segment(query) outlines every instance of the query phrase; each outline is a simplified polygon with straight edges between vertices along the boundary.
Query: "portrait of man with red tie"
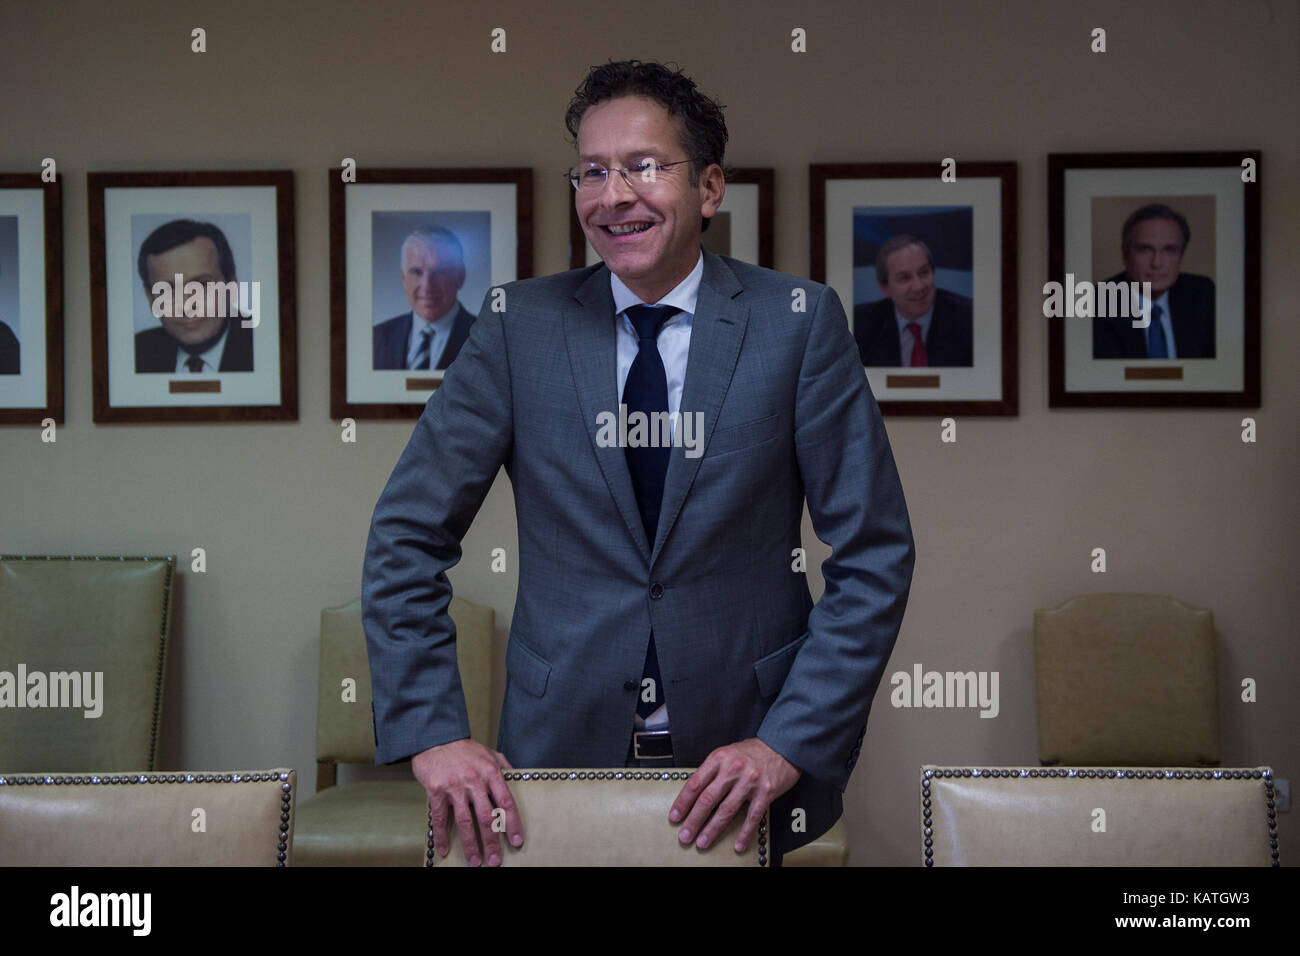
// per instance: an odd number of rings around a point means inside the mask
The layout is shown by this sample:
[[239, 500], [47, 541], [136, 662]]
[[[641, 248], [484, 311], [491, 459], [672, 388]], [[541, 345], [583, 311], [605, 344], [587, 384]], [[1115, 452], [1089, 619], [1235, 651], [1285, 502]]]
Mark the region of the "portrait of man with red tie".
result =
[[882, 296], [878, 301], [856, 304], [854, 311], [854, 332], [863, 366], [870, 367], [970, 367], [972, 363], [973, 306], [971, 297], [936, 286], [934, 254], [926, 243], [915, 236], [905, 233], [891, 237], [879, 247], [875, 262], [876, 277]]

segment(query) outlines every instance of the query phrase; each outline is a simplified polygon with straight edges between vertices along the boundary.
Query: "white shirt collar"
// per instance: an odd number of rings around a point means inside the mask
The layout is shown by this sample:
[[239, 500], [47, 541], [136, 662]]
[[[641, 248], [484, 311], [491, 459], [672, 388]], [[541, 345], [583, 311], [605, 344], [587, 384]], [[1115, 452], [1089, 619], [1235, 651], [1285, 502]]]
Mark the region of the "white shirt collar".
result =
[[630, 306], [641, 304], [674, 306], [693, 316], [696, 308], [703, 269], [703, 253], [701, 249], [697, 263], [690, 273], [666, 295], [655, 303], [645, 303], [623, 283], [616, 274], [610, 271], [612, 291], [616, 314], [621, 313]]
[[178, 345], [175, 371], [193, 374], [207, 373], [207, 368], [203, 369], [201, 373], [191, 373], [187, 365], [188, 360], [195, 355], [203, 360], [206, 366], [210, 366], [212, 371], [218, 371], [223, 349], [229, 333], [230, 322], [239, 320], [239, 316], [233, 316], [228, 319], [221, 335], [212, 346], [200, 353], [193, 353]]
[[933, 306], [921, 316], [915, 319], [908, 319], [895, 309], [894, 314], [899, 327], [900, 333], [905, 330], [908, 323], [915, 321], [920, 325], [923, 333], [928, 332], [928, 327], [932, 318], [933, 310]]
[[434, 321], [426, 320], [412, 309], [412, 332], [414, 337], [418, 337], [423, 328], [430, 325], [436, 332], [447, 330], [455, 320], [459, 307], [458, 300], [445, 315]]

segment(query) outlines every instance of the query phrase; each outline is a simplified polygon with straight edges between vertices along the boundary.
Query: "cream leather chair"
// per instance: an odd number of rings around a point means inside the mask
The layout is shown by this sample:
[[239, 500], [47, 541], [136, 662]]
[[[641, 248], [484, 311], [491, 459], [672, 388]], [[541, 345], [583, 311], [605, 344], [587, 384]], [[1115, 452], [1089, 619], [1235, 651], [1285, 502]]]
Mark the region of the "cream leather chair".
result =
[[129, 774], [24, 774], [0, 776], [0, 866], [283, 866], [291, 863], [295, 771], [282, 769], [218, 773], [196, 772]]
[[[428, 814], [427, 794], [414, 778], [395, 781], [359, 781], [336, 786], [338, 763], [374, 764], [375, 756], [371, 682], [359, 598], [348, 604], [322, 610], [317, 719], [317, 793], [300, 802], [295, 830], [295, 861], [298, 866], [350, 866], [423, 865]], [[493, 655], [494, 611], [453, 596], [449, 610], [457, 630], [457, 656], [473, 740], [495, 749], [491, 731], [491, 680]]]
[[[659, 770], [616, 768], [572, 768], [564, 769], [516, 769], [503, 772], [519, 809], [526, 844], [517, 850], [502, 839], [505, 866], [769, 866], [769, 816], [765, 815], [745, 854], [736, 854], [731, 845], [744, 817], [735, 817], [712, 847], [703, 851], [678, 843], [678, 827], [667, 820], [670, 807], [694, 768]], [[848, 857], [843, 817], [825, 834], [784, 856], [782, 867], [844, 866]], [[426, 816], [425, 866], [465, 865], [457, 830], [451, 828], [447, 857], [434, 856], [431, 816]]]
[[[429, 854], [429, 809], [426, 794], [417, 781], [365, 781], [336, 786], [338, 763], [373, 763], [375, 750], [368, 661], [359, 600], [322, 611], [317, 728], [317, 793], [299, 803], [295, 826], [295, 865], [442, 865], [463, 860], [456, 837], [452, 839], [452, 857], [432, 859]], [[525, 816], [526, 844], [519, 852], [509, 848], [506, 865], [598, 865], [615, 860], [660, 862], [666, 865], [759, 865], [757, 841], [746, 856], [680, 851], [666, 814], [685, 777], [662, 781], [656, 774], [616, 768], [606, 771], [586, 769], [506, 772], [511, 789]], [[457, 655], [473, 739], [495, 749], [490, 731], [494, 610], [453, 597], [449, 610], [457, 627]], [[843, 818], [826, 834], [785, 857], [783, 866], [844, 865], [847, 855]], [[578, 837], [578, 819], [602, 821]], [[355, 700], [343, 700], [344, 681], [354, 681]], [[589, 832], [607, 833], [593, 844]], [[674, 768], [670, 772], [684, 775], [690, 771]]]
[[922, 767], [922, 856], [925, 865], [1186, 866], [1278, 865], [1279, 857], [1273, 781], [1270, 768], [1205, 769], [1220, 762], [1213, 618], [1211, 611], [1161, 595], [1112, 593], [1079, 596], [1033, 614], [1040, 759], [1047, 768]]
[[[717, 841], [705, 851], [677, 841], [678, 826], [669, 822], [668, 811], [692, 770], [686, 769], [663, 770], [574, 768], [547, 770], [509, 770], [503, 773], [518, 807], [525, 836], [524, 845], [516, 850], [501, 834], [504, 866], [698, 866], [727, 867], [768, 865], [768, 818], [766, 814], [745, 853], [735, 853], [732, 843], [744, 817], [735, 817]], [[426, 855], [426, 866], [465, 867], [464, 853], [456, 827], [451, 827], [447, 857], [434, 856], [430, 816]]]
[[[35, 693], [42, 682], [45, 686], [44, 706], [0, 708], [0, 773], [41, 772], [80, 772], [91, 766], [106, 772], [144, 772], [156, 768], [163, 694], [163, 679], [170, 628], [175, 557], [134, 557], [20, 556], [0, 556], [0, 669], [7, 670], [17, 693]], [[40, 673], [39, 683], [27, 680]]]
[[925, 866], [1274, 866], [1279, 862], [1273, 778], [1269, 767], [1231, 769], [1179, 768], [1039, 768], [1007, 767], [985, 768], [924, 766], [921, 779], [922, 860]]
[[1074, 597], [1053, 608], [1034, 611], [1034, 660], [1036, 669], [1039, 760], [1046, 765], [1085, 766], [1215, 766], [1220, 762], [1217, 686], [1212, 612], [1163, 595], [1104, 593]]

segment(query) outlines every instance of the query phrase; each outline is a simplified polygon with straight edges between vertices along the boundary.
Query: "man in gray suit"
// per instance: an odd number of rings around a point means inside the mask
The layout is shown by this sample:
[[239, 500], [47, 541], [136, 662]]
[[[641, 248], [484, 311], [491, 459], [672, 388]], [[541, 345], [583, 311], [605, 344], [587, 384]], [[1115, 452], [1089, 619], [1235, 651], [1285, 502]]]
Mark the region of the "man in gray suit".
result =
[[[678, 71], [632, 60], [595, 67], [578, 89], [565, 120], [579, 153], [570, 175], [579, 219], [603, 264], [504, 286], [505, 312], [484, 306], [460, 355], [428, 404], [375, 509], [366, 555], [362, 607], [371, 661], [378, 763], [408, 759], [430, 797], [436, 851], [447, 853], [450, 815], [472, 865], [501, 862], [492, 809], [505, 810], [505, 833], [515, 847], [524, 840], [517, 809], [500, 773], [505, 766], [698, 766], [669, 813], [681, 842], [710, 847], [733, 817], [742, 819], [733, 846], [748, 847], [770, 806], [773, 857], [822, 835], [842, 813], [842, 794], [858, 757], [871, 702], [902, 623], [915, 558], [910, 526], [892, 453], [838, 298], [828, 287], [702, 251], [701, 230], [723, 201], [726, 130], [721, 108]], [[460, 542], [502, 465], [512, 481], [519, 532], [519, 582], [506, 656], [507, 683], [496, 752], [472, 742], [457, 671], [447, 571], [461, 556]], [[805, 494], [816, 535], [833, 549], [823, 566], [826, 593], [814, 607], [797, 553]], [[647, 438], [630, 429], [623, 448], [600, 440], [599, 421], [635, 412], [665, 416], [669, 424]]]

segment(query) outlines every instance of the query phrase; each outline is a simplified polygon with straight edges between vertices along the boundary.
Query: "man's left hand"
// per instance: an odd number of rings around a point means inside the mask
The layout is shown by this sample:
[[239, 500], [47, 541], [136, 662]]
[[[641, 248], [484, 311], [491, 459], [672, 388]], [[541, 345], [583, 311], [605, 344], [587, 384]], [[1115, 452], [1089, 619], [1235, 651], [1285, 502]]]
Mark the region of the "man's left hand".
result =
[[700, 849], [710, 847], [740, 810], [742, 804], [748, 803], [748, 812], [734, 844], [737, 852], [745, 851], [770, 803], [793, 787], [801, 775], [801, 771], [760, 739], [755, 737], [714, 750], [691, 776], [675, 800], [669, 815], [672, 822], [685, 821], [679, 833], [680, 843], [689, 843], [693, 838]]

